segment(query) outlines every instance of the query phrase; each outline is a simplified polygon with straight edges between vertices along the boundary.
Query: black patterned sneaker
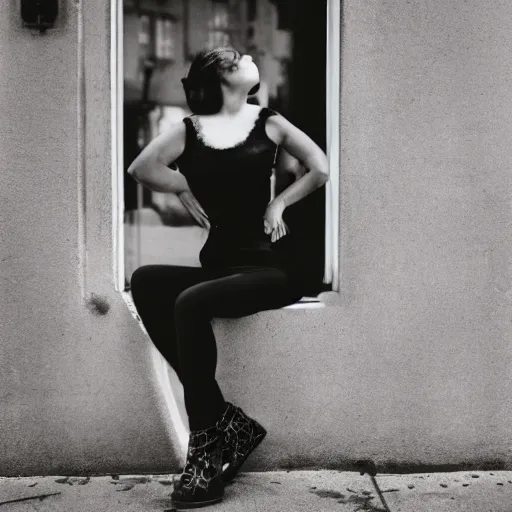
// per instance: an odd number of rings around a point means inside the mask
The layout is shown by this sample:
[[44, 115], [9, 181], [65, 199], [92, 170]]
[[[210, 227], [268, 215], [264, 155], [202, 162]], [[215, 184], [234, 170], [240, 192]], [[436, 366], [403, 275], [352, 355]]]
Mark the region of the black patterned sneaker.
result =
[[222, 479], [225, 484], [233, 480], [248, 457], [264, 439], [267, 433], [266, 429], [255, 420], [246, 415], [241, 408], [236, 406], [229, 402], [226, 402], [227, 406], [226, 410], [217, 424], [218, 428], [223, 432], [222, 468], [225, 468], [222, 473]]
[[224, 484], [222, 478], [222, 466], [221, 462], [223, 437], [216, 425], [207, 429], [191, 431], [189, 441], [185, 466], [182, 473], [174, 482], [174, 488], [171, 496], [173, 504], [179, 508], [196, 508], [214, 504], [222, 501], [224, 493]]

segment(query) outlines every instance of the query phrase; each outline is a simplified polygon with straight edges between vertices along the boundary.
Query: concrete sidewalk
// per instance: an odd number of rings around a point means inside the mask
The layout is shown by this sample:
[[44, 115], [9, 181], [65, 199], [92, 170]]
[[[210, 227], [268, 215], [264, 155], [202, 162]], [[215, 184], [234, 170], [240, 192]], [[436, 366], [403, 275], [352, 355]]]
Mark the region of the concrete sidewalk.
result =
[[[218, 512], [252, 511], [263, 512], [332, 512], [379, 511], [383, 509], [369, 476], [353, 472], [323, 471], [241, 472], [234, 482], [226, 487], [224, 502], [197, 510], [214, 510]], [[111, 477], [38, 477], [0, 478], [0, 511], [121, 512], [162, 511], [173, 508], [169, 495], [172, 490], [171, 475], [123, 476]], [[376, 479], [391, 512], [442, 512], [446, 511], [483, 512], [510, 512], [512, 508], [512, 471], [465, 471], [461, 472], [398, 475], [377, 475]], [[44, 498], [8, 503], [4, 501], [53, 493], [58, 493]]]

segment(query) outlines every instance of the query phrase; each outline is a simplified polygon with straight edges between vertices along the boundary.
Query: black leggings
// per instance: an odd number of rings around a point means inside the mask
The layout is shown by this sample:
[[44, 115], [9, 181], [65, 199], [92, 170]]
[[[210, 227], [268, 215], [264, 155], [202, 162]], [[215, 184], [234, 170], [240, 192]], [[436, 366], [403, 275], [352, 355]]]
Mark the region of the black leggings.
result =
[[277, 309], [297, 302], [302, 296], [297, 285], [283, 269], [271, 267], [235, 267], [220, 269], [167, 265], [148, 265], [137, 268], [131, 279], [131, 293], [139, 315], [153, 343], [176, 372], [184, 388], [185, 405], [191, 430], [203, 429], [213, 425], [224, 411], [226, 404], [215, 377], [217, 364], [217, 347], [211, 323], [213, 317], [234, 318], [250, 315], [264, 310]]

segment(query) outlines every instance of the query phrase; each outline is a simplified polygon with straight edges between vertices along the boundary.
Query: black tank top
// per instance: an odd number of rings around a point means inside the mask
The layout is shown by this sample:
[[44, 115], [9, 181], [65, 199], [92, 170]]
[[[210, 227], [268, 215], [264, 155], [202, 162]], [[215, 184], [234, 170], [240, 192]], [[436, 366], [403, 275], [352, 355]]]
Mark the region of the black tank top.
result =
[[176, 162], [180, 171], [186, 178], [192, 193], [197, 199], [205, 211], [210, 221], [211, 228], [206, 241], [199, 254], [202, 267], [249, 266], [276, 266], [290, 271], [291, 256], [288, 251], [282, 251], [280, 241], [288, 237], [288, 234], [276, 243], [271, 243], [271, 236], [265, 233], [263, 217], [271, 197], [270, 180], [278, 146], [267, 136], [265, 128], [266, 120], [277, 112], [264, 107], [260, 111], [254, 126], [245, 140], [237, 145], [223, 149], [213, 148], [204, 143], [195, 118], [191, 116], [184, 118], [186, 129], [186, 138], [185, 149]]

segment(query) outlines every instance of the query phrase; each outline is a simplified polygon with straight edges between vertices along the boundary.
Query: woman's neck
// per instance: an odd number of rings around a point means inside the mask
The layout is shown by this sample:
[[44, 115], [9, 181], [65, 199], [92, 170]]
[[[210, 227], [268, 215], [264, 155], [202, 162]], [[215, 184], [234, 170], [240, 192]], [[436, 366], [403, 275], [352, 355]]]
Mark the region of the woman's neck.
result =
[[223, 88], [223, 105], [221, 109], [220, 114], [227, 117], [236, 117], [244, 109], [247, 104], [247, 99], [248, 97], [246, 92], [228, 90], [227, 88]]

